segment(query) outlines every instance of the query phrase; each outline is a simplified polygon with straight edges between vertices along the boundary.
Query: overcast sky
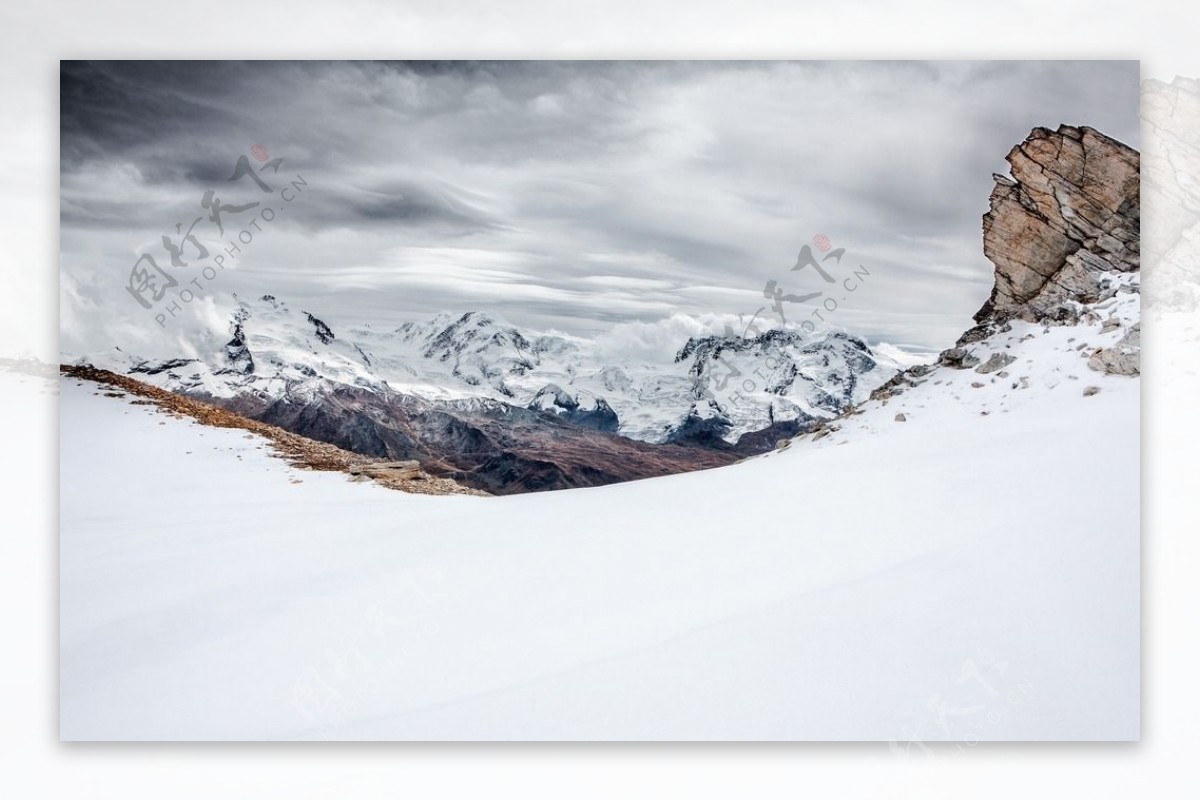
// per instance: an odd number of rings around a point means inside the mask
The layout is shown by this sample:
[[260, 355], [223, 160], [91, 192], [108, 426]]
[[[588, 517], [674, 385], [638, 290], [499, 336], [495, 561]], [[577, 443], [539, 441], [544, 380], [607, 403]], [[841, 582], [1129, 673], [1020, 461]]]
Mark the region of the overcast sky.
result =
[[[1139, 72], [1137, 62], [417, 62], [63, 62], [61, 197], [62, 349], [75, 354], [118, 345], [150, 354], [174, 352], [197, 326], [224, 334], [233, 297], [273, 294], [330, 322], [386, 327], [447, 311], [488, 310], [520, 326], [590, 335], [614, 329], [621, 341], [672, 340], [770, 306], [762, 291], [770, 279], [788, 294], [826, 293], [817, 300], [784, 304], [793, 326], [830, 298], [838, 305], [825, 322], [879, 340], [931, 348], [948, 347], [989, 293], [992, 269], [982, 255], [980, 219], [1007, 152], [1036, 126], [1091, 125], [1137, 148]], [[131, 269], [144, 253], [179, 283], [147, 311], [127, 291]], [[814, 269], [791, 271], [800, 249], [820, 233], [846, 254], [823, 265], [836, 282], [828, 285]], [[245, 229], [254, 237], [209, 280], [202, 269]], [[185, 243], [175, 268], [161, 238], [192, 229], [210, 257]], [[162, 328], [155, 319], [187, 285], [196, 297]], [[208, 189], [222, 206], [223, 236], [201, 203]], [[247, 175], [228, 181], [242, 156], [269, 192]], [[770, 307], [758, 319], [780, 324]], [[868, 274], [844, 286], [860, 265]], [[300, 175], [303, 186], [280, 195]]]

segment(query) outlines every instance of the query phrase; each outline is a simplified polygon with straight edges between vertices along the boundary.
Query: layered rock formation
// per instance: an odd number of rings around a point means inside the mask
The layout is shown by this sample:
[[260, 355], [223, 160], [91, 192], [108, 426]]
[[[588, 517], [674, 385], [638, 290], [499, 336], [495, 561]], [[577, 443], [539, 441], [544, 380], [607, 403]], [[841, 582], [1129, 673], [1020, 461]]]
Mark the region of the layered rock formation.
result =
[[[871, 393], [871, 400], [885, 405], [918, 386], [939, 385], [961, 405], [977, 404], [981, 416], [1004, 410], [1027, 390], [1045, 390], [1082, 377], [1081, 367], [1109, 377], [1131, 377], [1140, 373], [1141, 315], [1139, 152], [1091, 128], [1062, 125], [1055, 131], [1035, 127], [1026, 140], [1007, 154], [1013, 176], [997, 175], [989, 211], [983, 218], [984, 253], [995, 266], [995, 283], [988, 300], [976, 314], [976, 323], [931, 366], [910, 367]], [[1082, 386], [1083, 397], [1097, 396], [1100, 386]], [[906, 422], [911, 412], [902, 409], [893, 421]]]
[[1137, 298], [1140, 294], [1140, 154], [1134, 149], [1093, 129], [1063, 125], [1056, 131], [1038, 127], [1007, 155], [1012, 177], [997, 175], [989, 210], [983, 219], [983, 251], [996, 268], [991, 295], [974, 317], [978, 325], [964, 333], [953, 348], [941, 353], [940, 365], [985, 374], [1001, 371], [1013, 361], [1011, 355], [991, 350], [989, 340], [1011, 329], [1011, 320], [1045, 325], [1098, 325], [1105, 342], [1084, 353], [1090, 369], [1111, 374], [1138, 375], [1140, 371], [1140, 321]]
[[996, 175], [990, 210], [983, 218], [984, 252], [995, 266], [995, 284], [990, 297], [974, 318], [981, 324], [1001, 322], [1015, 317], [1032, 322], [1050, 321], [1071, 322], [1078, 318], [1080, 304], [1097, 303], [1116, 291], [1112, 274], [1139, 270], [1140, 246], [1139, 152], [1093, 129], [1063, 125], [1056, 131], [1038, 127], [1007, 155], [1012, 177]]
[[[1037, 385], [1039, 369], [1043, 387], [1080, 379], [1079, 366], [1112, 376], [1137, 376], [1140, 372], [1140, 245], [1139, 152], [1093, 129], [1061, 125], [1056, 132], [1038, 127], [1008, 154], [1012, 177], [998, 175], [983, 226], [984, 252], [994, 265], [994, 285], [989, 299], [975, 315], [976, 325], [961, 336], [954, 347], [943, 352], [935, 366], [917, 366], [899, 374], [872, 393], [872, 399], [883, 403], [922, 384], [965, 384], [972, 392], [1000, 386], [1002, 393], [1021, 393]], [[1087, 386], [1083, 395], [1093, 396], [1100, 388]]]

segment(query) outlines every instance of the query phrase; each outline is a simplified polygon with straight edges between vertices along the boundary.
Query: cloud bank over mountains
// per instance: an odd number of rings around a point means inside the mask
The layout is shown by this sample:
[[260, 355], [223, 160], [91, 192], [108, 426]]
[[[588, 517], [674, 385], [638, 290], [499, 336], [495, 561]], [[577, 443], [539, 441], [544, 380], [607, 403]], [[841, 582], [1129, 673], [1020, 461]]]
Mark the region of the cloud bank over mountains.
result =
[[[933, 348], [949, 345], [987, 294], [993, 275], [980, 247], [980, 224], [995, 173], [1008, 171], [1002, 155], [1036, 125], [1088, 124], [1137, 148], [1139, 72], [1137, 62], [505, 62], [495, 63], [219, 62], [64, 62], [62, 74], [61, 231], [63, 350], [82, 353], [116, 344], [175, 352], [194, 327], [223, 329], [233, 295], [274, 294], [313, 311], [332, 325], [366, 323], [386, 327], [448, 311], [491, 310], [517, 325], [590, 337], [605, 332], [606, 347], [628, 347], [630, 354], [676, 347], [675, 334], [716, 328], [767, 307], [760, 320], [777, 322], [763, 288], [772, 279], [788, 294], [835, 293], [839, 306], [827, 321], [870, 338]], [[265, 205], [279, 210], [175, 318], [162, 327], [125, 290], [132, 265], [143, 252], [170, 266], [161, 238], [199, 216], [207, 189], [226, 204], [261, 203], [255, 210], [224, 214], [224, 236], [204, 217], [200, 240], [214, 253]], [[824, 265], [837, 282], [827, 285], [815, 270], [790, 271], [799, 250], [820, 232], [846, 253]], [[228, 183], [237, 161], [258, 142], [281, 164], [256, 174], [273, 189], [263, 193], [247, 177]], [[306, 183], [293, 202], [281, 204], [276, 190], [299, 175]], [[191, 264], [171, 270], [184, 286], [200, 270]], [[867, 272], [849, 293], [843, 282], [861, 265]], [[809, 314], [795, 303], [786, 309], [793, 322]]]

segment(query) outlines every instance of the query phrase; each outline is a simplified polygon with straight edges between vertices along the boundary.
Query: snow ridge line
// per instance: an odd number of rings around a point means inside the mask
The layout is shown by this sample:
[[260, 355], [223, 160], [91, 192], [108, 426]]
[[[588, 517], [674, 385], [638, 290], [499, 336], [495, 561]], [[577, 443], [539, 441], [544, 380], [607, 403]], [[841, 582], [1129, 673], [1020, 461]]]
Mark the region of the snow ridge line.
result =
[[319, 442], [211, 405], [167, 391], [126, 376], [88, 365], [64, 365], [58, 368], [62, 375], [95, 383], [144, 399], [165, 413], [177, 418], [189, 417], [202, 425], [217, 428], [233, 428], [247, 431], [267, 439], [274, 454], [284, 459], [293, 467], [317, 471], [340, 471], [357, 479], [368, 478], [387, 488], [415, 494], [444, 495], [456, 494], [486, 496], [484, 492], [465, 487], [448, 478], [435, 477], [421, 470], [406, 467], [401, 471], [389, 471], [387, 460], [356, 454], [327, 443]]

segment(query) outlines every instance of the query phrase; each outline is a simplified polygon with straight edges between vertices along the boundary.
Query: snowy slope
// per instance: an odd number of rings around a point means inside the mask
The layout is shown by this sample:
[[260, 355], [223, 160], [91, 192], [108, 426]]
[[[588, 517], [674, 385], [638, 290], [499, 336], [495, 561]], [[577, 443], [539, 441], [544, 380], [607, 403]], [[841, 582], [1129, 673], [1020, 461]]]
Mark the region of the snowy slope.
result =
[[222, 738], [345, 739], [880, 739], [914, 752], [939, 739], [1126, 739], [1138, 737], [1138, 379], [1091, 372], [1069, 338], [1102, 336], [1086, 326], [1045, 329], [1015, 323], [1011, 331], [1012, 375], [1004, 380], [938, 367], [925, 383], [834, 424], [828, 434], [731, 467], [592, 489], [498, 498], [410, 496], [324, 474], [296, 471], [265, 455], [255, 438], [196, 426], [65, 381], [62, 386], [61, 633], [61, 734], [66, 739]]

